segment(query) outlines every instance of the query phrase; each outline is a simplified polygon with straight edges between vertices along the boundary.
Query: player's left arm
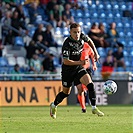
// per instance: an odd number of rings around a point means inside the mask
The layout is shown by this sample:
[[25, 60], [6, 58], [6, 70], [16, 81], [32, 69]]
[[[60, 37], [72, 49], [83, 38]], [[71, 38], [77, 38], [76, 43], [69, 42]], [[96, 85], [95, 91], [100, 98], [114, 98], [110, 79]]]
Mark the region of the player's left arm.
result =
[[94, 71], [97, 70], [97, 66], [95, 61], [92, 62], [92, 67]]
[[92, 40], [89, 38], [88, 43], [92, 49], [94, 53], [95, 62], [96, 60], [97, 62], [100, 57], [100, 55], [99, 55], [97, 50]]
[[93, 49], [92, 51], [92, 48], [90, 48], [90, 59], [92, 63], [92, 67], [94, 71], [97, 70], [97, 65], [95, 61]]
[[88, 37], [88, 36], [81, 33], [81, 37], [84, 41], [88, 43], [94, 52], [95, 62], [96, 60], [97, 62], [100, 57], [100, 55], [99, 55], [97, 50], [92, 40], [90, 40], [92, 39]]

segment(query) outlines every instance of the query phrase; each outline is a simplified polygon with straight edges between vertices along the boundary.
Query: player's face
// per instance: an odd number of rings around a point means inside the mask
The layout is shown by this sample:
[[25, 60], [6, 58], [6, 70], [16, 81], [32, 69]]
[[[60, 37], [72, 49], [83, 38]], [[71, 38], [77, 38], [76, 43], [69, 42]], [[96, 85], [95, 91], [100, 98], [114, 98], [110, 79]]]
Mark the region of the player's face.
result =
[[70, 31], [71, 37], [75, 40], [79, 40], [80, 39], [81, 29], [82, 28], [78, 27], [76, 28], [72, 28]]

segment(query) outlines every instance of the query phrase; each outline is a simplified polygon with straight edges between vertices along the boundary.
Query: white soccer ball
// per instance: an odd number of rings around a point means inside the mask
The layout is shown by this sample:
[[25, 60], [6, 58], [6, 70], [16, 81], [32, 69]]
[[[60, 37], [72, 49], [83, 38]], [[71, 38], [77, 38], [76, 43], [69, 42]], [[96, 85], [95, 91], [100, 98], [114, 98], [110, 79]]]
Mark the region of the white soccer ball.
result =
[[104, 83], [103, 88], [103, 90], [105, 94], [110, 95], [116, 93], [117, 89], [117, 84], [112, 80], [108, 80]]

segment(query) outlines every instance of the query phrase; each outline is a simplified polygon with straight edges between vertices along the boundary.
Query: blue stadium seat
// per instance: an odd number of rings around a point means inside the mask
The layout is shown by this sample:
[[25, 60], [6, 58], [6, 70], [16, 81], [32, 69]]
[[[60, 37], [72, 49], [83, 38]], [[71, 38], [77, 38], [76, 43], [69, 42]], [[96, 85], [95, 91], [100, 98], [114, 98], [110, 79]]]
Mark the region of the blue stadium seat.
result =
[[92, 3], [91, 7], [93, 10], [97, 8], [95, 7], [97, 7], [95, 3]]
[[28, 35], [31, 37], [33, 37], [34, 33], [35, 33], [36, 27], [32, 27], [28, 29], [29, 31]]
[[125, 24], [124, 22], [124, 27], [129, 28], [131, 27], [130, 23], [126, 22]]
[[105, 30], [107, 30], [108, 26], [108, 24], [104, 21], [102, 21], [103, 25], [105, 26]]
[[16, 38], [15, 36], [14, 44], [18, 46], [25, 46], [23, 39], [21, 36], [17, 36]]
[[64, 37], [68, 37], [69, 35], [69, 30], [66, 26], [64, 29], [63, 27], [63, 33]]
[[114, 14], [116, 15], [115, 16], [118, 18], [122, 17], [120, 16], [122, 15], [118, 12]]
[[124, 56], [128, 56], [128, 54], [129, 54], [127, 50], [124, 50], [123, 52]]
[[97, 7], [97, 8], [101, 10], [102, 9], [104, 9], [104, 5], [100, 3]]
[[83, 28], [84, 33], [87, 34], [88, 34], [89, 31], [91, 26], [84, 25]]
[[76, 12], [76, 16], [75, 17], [79, 18], [83, 17], [83, 10], [79, 9], [77, 9]]
[[83, 18], [84, 25], [86, 25], [90, 28], [91, 27], [91, 23], [89, 18], [85, 18], [84, 20]]
[[120, 37], [124, 37], [125, 35], [126, 34], [122, 31], [120, 31], [119, 34]]
[[112, 8], [111, 4], [108, 3], [105, 8], [108, 10], [110, 10]]
[[120, 6], [119, 4], [121, 10], [126, 10], [126, 7], [125, 2], [119, 2]]
[[113, 18], [113, 16], [112, 12], [110, 12], [107, 17], [112, 18]]
[[119, 5], [117, 3], [113, 3], [112, 6], [114, 10], [119, 10]]
[[133, 51], [130, 52], [132, 53], [130, 53], [133, 58]]
[[89, 18], [90, 16], [90, 11], [86, 9], [87, 10], [84, 10], [83, 14], [83, 18]]
[[107, 15], [103, 12], [98, 16], [101, 18], [105, 18], [106, 16]]
[[105, 57], [106, 56], [106, 52], [104, 48], [100, 47], [98, 48], [97, 49], [97, 50], [101, 57]]
[[58, 27], [56, 27], [55, 32], [56, 35], [62, 35], [62, 28]]
[[123, 27], [123, 23], [122, 22], [118, 22], [117, 25], [117, 27]]
[[54, 58], [54, 66], [56, 67], [60, 66], [59, 62], [59, 58], [55, 57]]
[[133, 41], [130, 41], [129, 40], [128, 45], [132, 47], [133, 45]]
[[91, 28], [92, 24], [89, 20], [86, 24], [87, 24], [88, 28]]
[[128, 67], [131, 65], [131, 62], [128, 61], [130, 60], [125, 60], [125, 64], [127, 68]]
[[127, 37], [133, 37], [132, 31], [130, 31], [127, 33]]
[[0, 67], [3, 67], [8, 66], [8, 62], [6, 58], [4, 57], [0, 57]]
[[83, 3], [82, 1], [82, 5], [84, 9], [87, 9], [88, 7], [88, 3], [84, 1]]
[[94, 12], [91, 14], [92, 18], [97, 18], [98, 17], [98, 13], [96, 12]]
[[78, 18], [74, 20], [82, 26], [84, 23], [82, 18]]

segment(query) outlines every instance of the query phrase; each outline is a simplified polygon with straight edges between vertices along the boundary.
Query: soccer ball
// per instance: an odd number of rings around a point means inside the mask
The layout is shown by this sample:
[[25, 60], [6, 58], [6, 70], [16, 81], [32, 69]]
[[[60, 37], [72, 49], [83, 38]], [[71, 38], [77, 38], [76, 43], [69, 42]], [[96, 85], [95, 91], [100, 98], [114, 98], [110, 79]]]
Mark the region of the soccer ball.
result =
[[112, 80], [108, 80], [104, 83], [103, 88], [103, 90], [105, 94], [110, 95], [116, 93], [117, 89], [117, 84]]

